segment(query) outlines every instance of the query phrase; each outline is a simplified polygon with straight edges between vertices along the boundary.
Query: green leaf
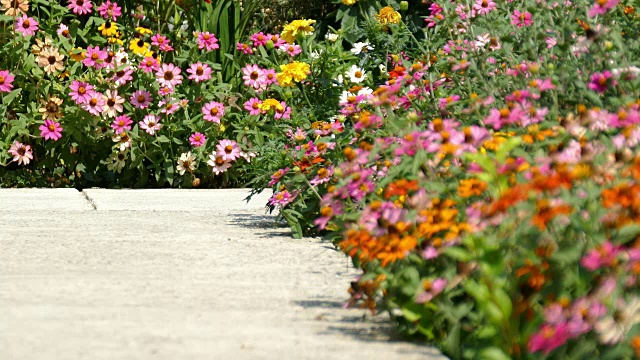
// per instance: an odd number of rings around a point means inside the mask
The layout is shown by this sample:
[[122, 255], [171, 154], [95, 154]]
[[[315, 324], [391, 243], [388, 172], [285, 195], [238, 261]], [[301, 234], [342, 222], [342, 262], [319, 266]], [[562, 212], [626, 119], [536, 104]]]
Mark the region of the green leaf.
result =
[[511, 358], [501, 349], [497, 347], [488, 347], [490, 348], [485, 348], [479, 351], [477, 357], [478, 360], [510, 360]]
[[158, 137], [157, 140], [160, 143], [168, 143], [172, 141], [167, 137], [168, 136], [163, 135], [162, 135]]
[[640, 225], [636, 224], [632, 224], [624, 227], [619, 230], [617, 235], [615, 238], [617, 241], [617, 243], [625, 244], [626, 243], [637, 238], [640, 234]]
[[448, 247], [444, 249], [443, 253], [447, 256], [454, 259], [462, 262], [466, 262], [470, 260], [471, 256], [469, 252], [465, 249], [460, 247]]

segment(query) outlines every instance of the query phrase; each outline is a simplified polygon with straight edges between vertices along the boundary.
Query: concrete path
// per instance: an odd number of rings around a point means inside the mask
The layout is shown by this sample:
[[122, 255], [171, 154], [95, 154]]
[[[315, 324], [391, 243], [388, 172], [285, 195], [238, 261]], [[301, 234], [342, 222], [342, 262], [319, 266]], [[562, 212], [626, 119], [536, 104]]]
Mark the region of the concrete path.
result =
[[151, 359], [443, 359], [434, 349], [395, 340], [384, 317], [371, 318], [364, 310], [342, 308], [349, 282], [358, 274], [332, 245], [316, 239], [295, 240], [289, 237], [287, 228], [275, 228], [273, 217], [265, 215], [264, 208], [268, 195], [260, 195], [248, 204], [242, 202], [248, 190], [84, 190], [0, 189], [0, 360]]

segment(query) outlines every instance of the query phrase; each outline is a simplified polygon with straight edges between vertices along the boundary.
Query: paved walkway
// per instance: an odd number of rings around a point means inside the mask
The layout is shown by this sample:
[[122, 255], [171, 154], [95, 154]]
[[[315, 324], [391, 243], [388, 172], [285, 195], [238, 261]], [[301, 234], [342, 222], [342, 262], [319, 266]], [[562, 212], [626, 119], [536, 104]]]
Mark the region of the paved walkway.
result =
[[266, 215], [263, 206], [269, 196], [261, 195], [248, 204], [242, 202], [247, 190], [86, 190], [82, 193], [72, 189], [44, 190], [0, 189], [0, 360], [151, 359], [442, 359], [434, 349], [394, 340], [385, 318], [372, 318], [362, 309], [341, 309], [348, 284], [357, 274], [342, 254], [334, 251], [332, 245], [316, 239], [295, 240], [289, 237], [287, 228], [274, 228], [273, 217]]

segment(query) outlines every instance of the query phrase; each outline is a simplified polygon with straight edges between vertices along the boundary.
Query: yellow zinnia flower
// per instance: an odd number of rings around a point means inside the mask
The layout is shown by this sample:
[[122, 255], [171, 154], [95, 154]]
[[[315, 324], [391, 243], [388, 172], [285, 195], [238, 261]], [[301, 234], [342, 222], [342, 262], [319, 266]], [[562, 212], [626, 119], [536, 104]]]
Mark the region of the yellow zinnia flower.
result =
[[382, 8], [378, 14], [376, 14], [376, 19], [383, 25], [394, 24], [398, 24], [401, 19], [401, 15], [390, 6], [385, 6], [387, 7]]
[[348, 6], [354, 5], [357, 1], [358, 0], [342, 0], [342, 3]]
[[282, 65], [280, 66], [281, 72], [277, 74], [277, 78], [278, 82], [281, 86], [292, 86], [294, 81], [299, 82], [305, 79], [310, 71], [310, 65], [302, 62], [291, 62], [293, 63]]
[[118, 33], [118, 29], [116, 24], [108, 21], [98, 27], [98, 30], [102, 32], [100, 33], [104, 36], [113, 36], [117, 34]]
[[315, 20], [308, 20], [303, 19], [299, 20], [295, 20], [285, 26], [281, 34], [281, 38], [290, 43], [294, 42], [298, 34], [302, 34], [309, 35], [313, 33], [314, 29], [311, 25], [315, 23]]
[[284, 111], [284, 109], [280, 102], [278, 100], [271, 98], [264, 100], [259, 106], [261, 111], [265, 112], [269, 112], [270, 110], [279, 111]]

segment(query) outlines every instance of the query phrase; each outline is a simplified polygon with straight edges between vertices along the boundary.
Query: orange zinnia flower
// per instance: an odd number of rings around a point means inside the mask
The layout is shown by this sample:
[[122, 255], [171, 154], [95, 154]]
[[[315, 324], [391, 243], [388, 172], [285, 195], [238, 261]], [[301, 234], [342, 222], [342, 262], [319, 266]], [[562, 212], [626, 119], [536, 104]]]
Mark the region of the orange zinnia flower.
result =
[[400, 179], [393, 182], [387, 185], [385, 189], [384, 196], [385, 199], [388, 199], [393, 196], [403, 196], [407, 195], [409, 191], [417, 191], [419, 188], [417, 180]]
[[551, 206], [548, 199], [542, 199], [537, 202], [537, 206], [538, 210], [537, 214], [533, 216], [532, 220], [533, 224], [537, 226], [541, 230], [545, 230], [548, 223], [555, 217], [560, 214], [567, 214], [571, 213], [572, 208], [568, 205], [565, 204], [556, 206]]
[[458, 188], [458, 193], [461, 197], [465, 198], [473, 196], [478, 196], [482, 194], [487, 188], [487, 184], [483, 181], [473, 178], [471, 179], [465, 179], [460, 181], [460, 185]]

